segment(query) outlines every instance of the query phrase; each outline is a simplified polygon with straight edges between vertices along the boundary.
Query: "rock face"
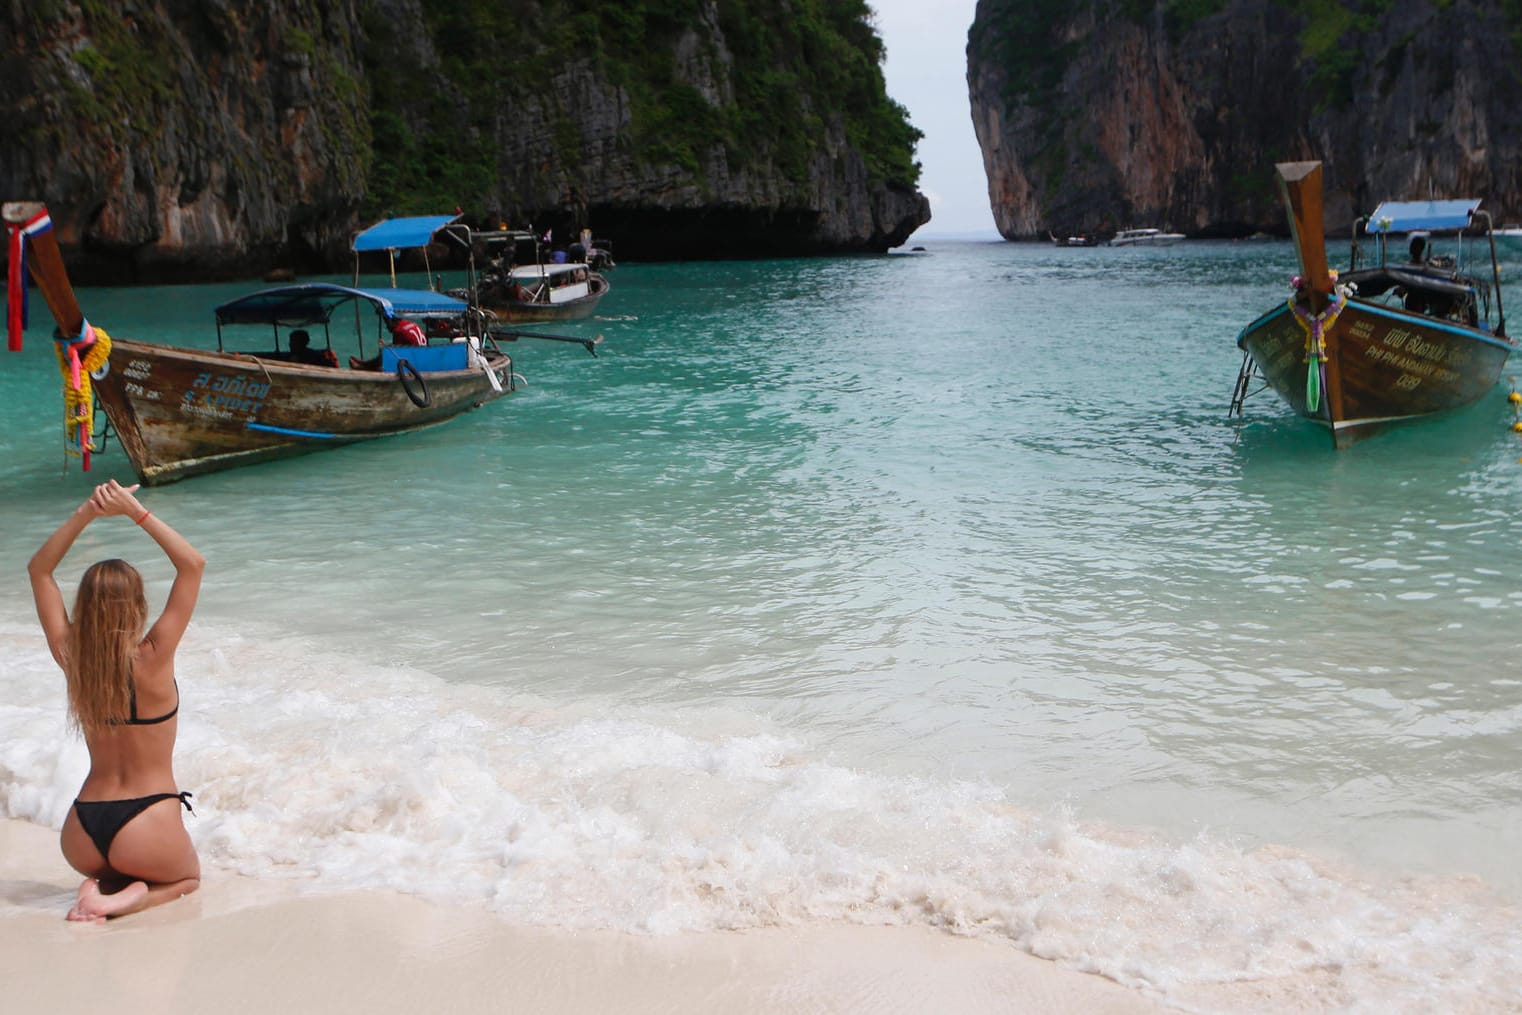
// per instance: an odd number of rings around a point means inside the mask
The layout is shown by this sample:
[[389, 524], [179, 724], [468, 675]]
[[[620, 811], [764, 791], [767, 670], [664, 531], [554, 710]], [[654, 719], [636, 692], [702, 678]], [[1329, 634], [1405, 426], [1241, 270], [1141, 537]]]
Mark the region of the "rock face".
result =
[[[462, 145], [493, 166], [489, 180], [460, 179], [455, 187], [488, 218], [565, 237], [585, 227], [613, 239], [619, 258], [651, 259], [750, 256], [889, 249], [929, 219], [928, 201], [914, 189], [919, 175], [911, 155], [919, 134], [885, 92], [880, 69], [881, 47], [863, 0], [701, 0], [603, 5], [430, 0], [377, 0], [379, 16], [367, 42], [372, 66], [414, 67], [432, 86], [395, 93], [391, 80], [371, 70], [376, 104], [402, 126], [377, 121], [377, 174], [405, 182], [391, 192], [377, 186], [386, 205], [430, 189], [437, 179], [418, 140], [437, 146]], [[620, 15], [620, 9], [657, 9], [668, 14]], [[431, 50], [412, 41], [424, 35], [433, 39]], [[519, 9], [516, 18], [503, 19], [501, 9]], [[420, 18], [427, 31], [406, 28]]]
[[214, 0], [194, 5], [13, 3], [0, 7], [0, 45], [4, 50], [0, 103], [7, 111], [6, 143], [0, 150], [0, 190], [9, 199], [45, 200], [78, 280], [124, 280], [182, 266], [201, 276], [235, 272], [294, 248], [308, 253], [344, 241], [362, 196], [368, 133], [363, 114], [342, 89], [318, 87], [320, 75], [359, 75], [359, 25], [350, 9], [231, 3]]
[[1522, 67], [1501, 2], [1390, 0], [1375, 4], [1209, 0], [1138, 3], [1125, 0], [979, 0], [969, 39], [968, 89], [996, 224], [1006, 239], [1045, 238], [1048, 232], [1105, 234], [1131, 226], [1160, 226], [1203, 237], [1286, 231], [1273, 172], [1275, 162], [1320, 159], [1325, 165], [1327, 228], [1342, 233], [1381, 200], [1478, 196], [1498, 222], [1522, 215]]
[[[796, 95], [812, 114], [805, 155], [785, 159], [701, 128], [746, 116], [736, 103], [738, 84], [769, 72], [750, 55], [736, 56], [717, 0], [693, 0], [690, 23], [635, 26], [647, 43], [640, 51], [654, 72], [616, 63], [598, 41], [599, 19], [629, 27], [628, 10], [572, 15], [586, 7], [550, 0], [370, 0], [317, 4], [286, 0], [156, 0], [3, 0], [0, 5], [0, 106], [9, 111], [0, 160], [0, 197], [47, 201], [76, 282], [183, 280], [261, 273], [270, 267], [339, 271], [349, 267], [348, 242], [355, 229], [388, 214], [448, 212], [458, 206], [481, 224], [533, 224], [566, 235], [583, 224], [614, 240], [620, 258], [713, 257], [881, 250], [900, 244], [929, 217], [928, 201], [915, 190], [914, 130], [883, 90], [874, 33], [858, 46], [858, 79], [877, 84], [870, 115], [888, 120], [897, 171], [881, 169], [881, 146], [861, 144], [861, 114], [830, 93]], [[696, 141], [665, 159], [661, 133], [641, 127], [635, 114], [662, 107], [665, 90], [698, 103]], [[819, 0], [754, 0], [723, 6], [774, 20]], [[524, 26], [570, 24], [558, 50]], [[865, 7], [845, 26], [866, 25]]]

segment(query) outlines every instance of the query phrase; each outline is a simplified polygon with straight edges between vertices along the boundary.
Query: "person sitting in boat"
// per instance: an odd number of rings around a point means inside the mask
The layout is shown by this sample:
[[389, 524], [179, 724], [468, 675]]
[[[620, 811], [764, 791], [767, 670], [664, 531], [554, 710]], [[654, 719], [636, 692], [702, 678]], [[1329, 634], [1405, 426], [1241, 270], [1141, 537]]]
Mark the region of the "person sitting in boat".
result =
[[[1437, 293], [1410, 286], [1400, 286], [1395, 289], [1395, 294], [1402, 299], [1404, 308], [1410, 312], [1427, 314], [1435, 316], [1446, 316], [1451, 308], [1452, 300]], [[1408, 249], [1409, 264], [1424, 268], [1428, 263], [1428, 247], [1426, 234], [1416, 233], [1411, 236]]]
[[337, 356], [331, 349], [319, 350], [310, 348], [310, 337], [307, 331], [299, 329], [291, 332], [288, 339], [290, 353], [289, 357], [291, 362], [310, 365], [337, 367]]
[[[428, 346], [428, 340], [422, 328], [415, 322], [399, 317], [388, 319], [387, 323], [391, 333], [391, 344], [397, 346]], [[351, 370], [380, 370], [381, 356], [377, 355], [365, 361], [351, 355], [349, 362]]]
[[421, 327], [415, 322], [399, 317], [391, 319], [389, 323], [393, 345], [414, 346], [426, 346], [428, 342], [427, 338]]

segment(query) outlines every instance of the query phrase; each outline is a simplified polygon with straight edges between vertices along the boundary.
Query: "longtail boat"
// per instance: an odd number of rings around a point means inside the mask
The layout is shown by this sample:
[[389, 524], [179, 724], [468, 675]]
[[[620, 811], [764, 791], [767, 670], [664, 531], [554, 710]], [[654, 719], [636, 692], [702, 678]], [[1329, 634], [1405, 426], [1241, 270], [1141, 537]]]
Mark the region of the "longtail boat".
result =
[[[512, 362], [486, 331], [484, 316], [464, 302], [433, 291], [317, 284], [283, 286], [252, 293], [216, 308], [216, 349], [173, 346], [107, 335], [105, 328], [87, 322], [78, 304], [43, 205], [34, 202], [6, 203], [0, 213], [13, 233], [11, 262], [16, 272], [20, 233], [26, 266], [54, 316], [65, 389], [66, 445], [89, 469], [90, 457], [114, 433], [143, 485], [159, 485], [190, 476], [416, 430], [444, 422], [515, 390]], [[270, 345], [255, 351], [225, 347], [224, 326], [258, 325]], [[292, 336], [321, 326], [323, 342], [315, 362], [303, 362]], [[355, 352], [348, 367], [339, 366], [333, 343], [338, 336]], [[11, 348], [19, 348], [20, 335], [13, 278]], [[110, 428], [97, 426], [94, 404], [97, 399]], [[387, 344], [405, 334], [428, 344]]]
[[[578, 320], [591, 316], [612, 287], [610, 282], [597, 268], [598, 264], [611, 267], [611, 254], [604, 249], [575, 243], [566, 262], [544, 261], [544, 246], [532, 232], [506, 230], [474, 233], [471, 240], [484, 247], [487, 259], [485, 267], [467, 290], [451, 290], [451, 294], [469, 300], [502, 322], [517, 323]], [[531, 257], [521, 262], [514, 260], [523, 251], [532, 251]]]
[[[1435, 414], [1474, 403], [1494, 388], [1516, 343], [1507, 336], [1491, 221], [1477, 200], [1387, 202], [1354, 223], [1350, 269], [1339, 274], [1328, 267], [1323, 223], [1321, 162], [1296, 162], [1276, 166], [1299, 261], [1291, 296], [1241, 330], [1237, 343], [1244, 355], [1230, 409], [1238, 415], [1258, 380], [1274, 390], [1297, 414], [1329, 429], [1335, 448], [1343, 448], [1391, 423]], [[1377, 248], [1364, 266], [1359, 232]], [[1407, 244], [1389, 242], [1403, 235]]]
[[590, 316], [611, 287], [607, 279], [584, 264], [520, 264], [500, 274], [486, 273], [475, 292], [475, 301], [501, 319], [511, 322], [535, 322], [576, 320]]
[[[384, 253], [388, 259], [391, 281], [395, 286], [397, 255], [404, 250], [421, 253], [430, 289], [443, 289], [443, 276], [437, 273], [429, 257], [430, 248], [439, 246], [465, 252], [465, 286], [445, 290], [447, 295], [470, 304], [483, 321], [487, 336], [499, 341], [515, 341], [521, 337], [578, 343], [594, 356], [602, 337], [559, 336], [516, 329], [519, 323], [575, 320], [589, 316], [611, 285], [585, 262], [512, 265], [515, 249], [532, 243], [537, 256], [539, 242], [533, 233], [522, 231], [475, 231], [460, 221], [459, 214], [386, 219], [357, 233], [351, 241], [357, 286], [362, 256]], [[487, 268], [478, 271], [476, 260], [478, 252], [487, 257]]]

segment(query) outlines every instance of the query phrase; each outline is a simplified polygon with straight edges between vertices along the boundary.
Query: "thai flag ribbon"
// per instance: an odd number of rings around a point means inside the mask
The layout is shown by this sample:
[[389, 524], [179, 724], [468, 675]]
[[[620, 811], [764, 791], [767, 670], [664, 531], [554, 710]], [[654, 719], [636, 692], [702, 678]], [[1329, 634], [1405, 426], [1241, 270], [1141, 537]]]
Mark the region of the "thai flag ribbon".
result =
[[27, 303], [28, 297], [24, 271], [25, 259], [25, 242], [28, 237], [50, 230], [53, 224], [45, 208], [24, 223], [8, 223], [7, 331], [9, 351], [16, 352], [22, 350], [22, 335], [27, 323]]
[[89, 472], [92, 447], [91, 438], [93, 401], [81, 358], [81, 353], [89, 353], [95, 346], [103, 331], [98, 332], [87, 320], [83, 319], [80, 334], [71, 338], [55, 337], [67, 383], [65, 394], [65, 429], [73, 428], [73, 440], [69, 452], [81, 455], [84, 470]]

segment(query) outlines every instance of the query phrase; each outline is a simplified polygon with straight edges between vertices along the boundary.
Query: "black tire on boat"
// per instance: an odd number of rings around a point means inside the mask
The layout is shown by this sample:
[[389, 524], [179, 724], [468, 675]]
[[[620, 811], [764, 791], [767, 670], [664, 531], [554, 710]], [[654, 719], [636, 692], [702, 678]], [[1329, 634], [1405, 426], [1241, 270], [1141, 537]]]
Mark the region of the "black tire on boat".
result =
[[[428, 408], [432, 403], [426, 384], [420, 373], [406, 360], [399, 360], [396, 370], [397, 376], [408, 398], [419, 408]], [[414, 391], [414, 381], [417, 387]]]

